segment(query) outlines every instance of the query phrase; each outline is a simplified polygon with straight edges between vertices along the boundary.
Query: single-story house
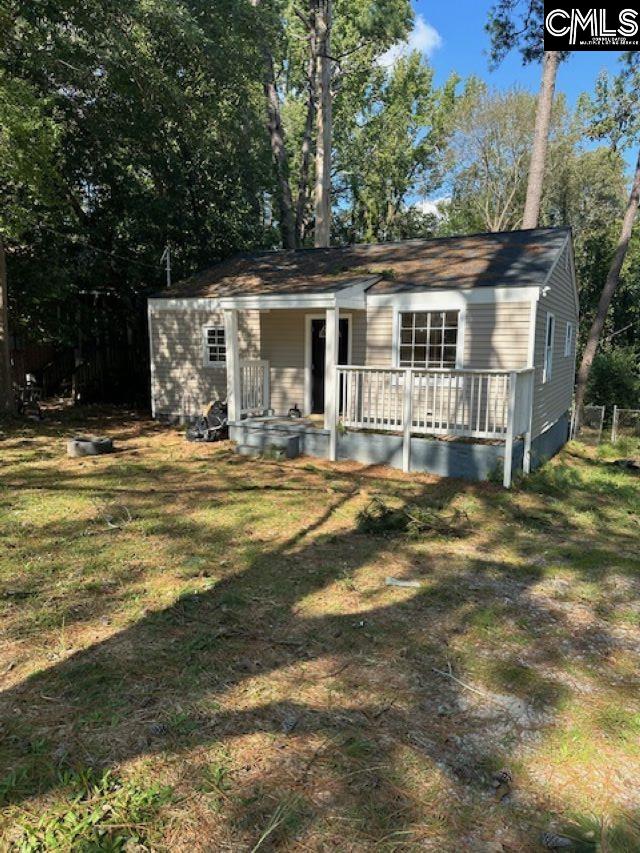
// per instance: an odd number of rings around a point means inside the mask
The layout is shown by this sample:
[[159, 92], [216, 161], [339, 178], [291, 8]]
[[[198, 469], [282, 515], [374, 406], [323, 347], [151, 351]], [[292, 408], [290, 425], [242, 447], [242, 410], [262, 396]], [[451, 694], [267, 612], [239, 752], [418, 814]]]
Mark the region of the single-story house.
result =
[[[571, 232], [563, 227], [292, 251], [271, 251], [235, 256], [148, 299], [153, 417], [188, 422], [214, 399], [228, 400], [231, 437], [248, 453], [274, 446], [335, 459], [345, 458], [483, 480], [500, 470], [507, 486], [516, 467], [526, 471], [557, 451], [567, 439], [574, 374], [578, 305]], [[288, 417], [289, 409], [300, 410], [301, 418]]]

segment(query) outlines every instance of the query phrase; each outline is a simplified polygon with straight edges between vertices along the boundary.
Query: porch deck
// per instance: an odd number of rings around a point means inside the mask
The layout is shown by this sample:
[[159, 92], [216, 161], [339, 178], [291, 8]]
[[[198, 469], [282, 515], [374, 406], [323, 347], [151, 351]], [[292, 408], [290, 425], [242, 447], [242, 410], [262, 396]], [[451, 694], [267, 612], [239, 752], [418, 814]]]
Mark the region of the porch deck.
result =
[[[504, 486], [510, 486], [514, 466], [528, 471], [530, 462], [533, 373], [531, 369], [511, 370], [381, 368], [358, 365], [336, 365], [327, 389], [325, 414], [292, 419], [277, 413], [266, 415], [270, 406], [267, 360], [253, 360], [239, 363], [241, 416], [232, 423], [231, 437], [249, 452], [279, 445], [292, 454], [299, 452], [331, 459], [345, 458], [372, 464], [389, 464], [407, 471], [431, 471], [449, 476], [485, 479], [501, 469]], [[287, 436], [297, 436], [294, 442], [287, 441]]]
[[[411, 434], [409, 452], [412, 471], [473, 480], [485, 480], [502, 474], [505, 464], [506, 443], [495, 439], [472, 439], [459, 436], [443, 435], [424, 436]], [[290, 438], [295, 440], [295, 450], [291, 455], [302, 454], [326, 459], [330, 454], [331, 430], [324, 428], [318, 416], [300, 419], [274, 416], [258, 417], [251, 416], [230, 424], [230, 437], [242, 452], [256, 454], [268, 453], [276, 448], [284, 453], [288, 452]], [[351, 460], [369, 465], [385, 465], [398, 468], [403, 468], [405, 438], [401, 429], [392, 432], [367, 429], [341, 429], [336, 436], [335, 460]], [[525, 443], [520, 439], [514, 442], [511, 452], [513, 467], [522, 465]]]

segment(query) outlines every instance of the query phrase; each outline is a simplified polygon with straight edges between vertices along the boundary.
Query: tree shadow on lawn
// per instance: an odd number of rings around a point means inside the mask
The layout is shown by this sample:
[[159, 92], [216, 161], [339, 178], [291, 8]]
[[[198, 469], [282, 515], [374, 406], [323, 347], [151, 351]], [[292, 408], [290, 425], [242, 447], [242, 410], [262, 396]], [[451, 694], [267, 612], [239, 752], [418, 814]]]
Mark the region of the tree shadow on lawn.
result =
[[[220, 581], [210, 591], [189, 595], [0, 694], [0, 719], [4, 734], [0, 752], [6, 769], [18, 774], [5, 792], [5, 802], [16, 804], [59, 785], [59, 767], [111, 766], [143, 756], [188, 754], [196, 748], [226, 744], [229, 750], [240, 737], [257, 737], [260, 744], [247, 769], [237, 768], [240, 795], [228, 794], [221, 816], [240, 845], [251, 845], [285, 800], [298, 818], [279, 822], [271, 840], [283, 842], [327, 825], [338, 838], [346, 825], [362, 845], [422, 840], [446, 845], [442, 849], [472, 849], [493, 836], [496, 826], [506, 827], [520, 850], [533, 849], [544, 809], [562, 808], [562, 803], [546, 803], [541, 809], [534, 781], [521, 791], [511, 810], [494, 799], [489, 777], [528, 736], [552, 726], [567, 697], [567, 688], [547, 671], [558, 650], [549, 647], [549, 632], [562, 636], [566, 657], [581, 652], [597, 638], [600, 654], [606, 656], [616, 643], [602, 627], [577, 636], [560, 610], [552, 610], [529, 593], [543, 571], [532, 564], [520, 574], [502, 560], [471, 557], [414, 590], [388, 590], [382, 584], [384, 559], [416, 558], [409, 541], [364, 535], [353, 528], [326, 535], [321, 528], [357, 494], [364, 480], [355, 475], [353, 483], [283, 543], [259, 548], [246, 568]], [[513, 578], [508, 587], [509, 611], [523, 613], [502, 659], [487, 659], [471, 644], [463, 654], [455, 638], [481, 636], [487, 610], [495, 607], [505, 577]], [[416, 487], [405, 503], [446, 506], [470, 486], [449, 481]], [[468, 690], [444, 674], [451, 663], [453, 673], [476, 672], [491, 684], [497, 695], [475, 709]], [[349, 584], [362, 568], [373, 564], [381, 585], [365, 599], [350, 591]], [[220, 531], [189, 519], [189, 536], [193, 541], [219, 540]], [[338, 583], [346, 586], [340, 607], [323, 611], [323, 596]], [[167, 533], [184, 549], [184, 527], [180, 523]], [[484, 541], [484, 552], [499, 552], [499, 534]], [[477, 489], [477, 500], [492, 502], [493, 491]], [[229, 481], [229, 493], [238, 488], [239, 473]], [[228, 541], [243, 534], [239, 529], [225, 531]], [[537, 665], [522, 662], [522, 648]]]

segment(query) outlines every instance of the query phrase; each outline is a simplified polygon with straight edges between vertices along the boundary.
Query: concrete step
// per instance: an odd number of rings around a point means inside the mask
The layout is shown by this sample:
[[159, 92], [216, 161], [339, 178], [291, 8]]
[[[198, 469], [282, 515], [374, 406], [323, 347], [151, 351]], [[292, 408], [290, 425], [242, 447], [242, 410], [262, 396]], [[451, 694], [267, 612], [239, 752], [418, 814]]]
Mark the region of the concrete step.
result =
[[236, 445], [235, 452], [244, 456], [257, 457], [261, 455], [292, 459], [299, 455], [299, 440], [298, 436], [275, 436], [265, 430], [257, 435], [251, 434], [246, 436], [245, 443]]
[[262, 453], [266, 454], [275, 449], [281, 452], [287, 458], [294, 458], [298, 456], [300, 452], [300, 440], [298, 435], [292, 435], [271, 430], [249, 430], [243, 436], [244, 442], [239, 446], [247, 448], [253, 448], [257, 450], [258, 454]]

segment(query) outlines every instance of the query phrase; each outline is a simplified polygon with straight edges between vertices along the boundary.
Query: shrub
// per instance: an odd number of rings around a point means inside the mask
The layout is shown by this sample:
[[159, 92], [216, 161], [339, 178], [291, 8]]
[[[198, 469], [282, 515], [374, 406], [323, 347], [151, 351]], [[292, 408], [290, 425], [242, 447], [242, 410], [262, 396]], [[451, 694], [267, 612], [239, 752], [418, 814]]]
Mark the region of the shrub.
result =
[[605, 405], [609, 414], [614, 404], [621, 408], [640, 408], [640, 359], [637, 352], [631, 347], [620, 348], [599, 352], [594, 361], [590, 376], [587, 395], [589, 401], [598, 405]]

